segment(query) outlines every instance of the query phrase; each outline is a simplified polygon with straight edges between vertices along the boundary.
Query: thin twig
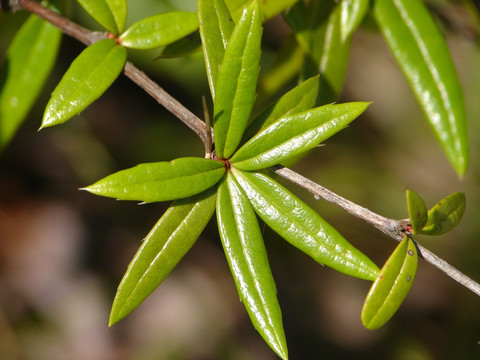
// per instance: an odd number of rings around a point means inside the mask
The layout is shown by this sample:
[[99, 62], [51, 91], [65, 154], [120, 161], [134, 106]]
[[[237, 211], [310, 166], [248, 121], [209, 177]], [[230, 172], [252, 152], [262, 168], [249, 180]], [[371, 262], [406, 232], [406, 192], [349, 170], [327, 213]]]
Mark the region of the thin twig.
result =
[[[372, 225], [394, 239], [399, 241], [403, 238], [405, 226], [409, 223], [409, 219], [397, 220], [386, 218], [375, 213], [338, 195], [318, 184], [285, 167], [277, 166], [272, 169], [275, 173], [293, 183], [309, 191], [317, 197], [321, 198], [337, 206]], [[193, 114], [146, 75], [132, 64], [127, 61], [124, 71], [126, 75], [143, 89], [159, 103], [182, 121], [198, 135], [207, 149], [208, 143], [205, 123]], [[43, 18], [59, 28], [68, 35], [88, 45], [107, 37], [107, 33], [92, 32], [74, 23], [62, 16], [44, 7], [32, 0], [17, 0], [21, 7]], [[475, 293], [480, 296], [480, 284], [476, 282], [422, 246], [417, 244], [420, 256], [449, 276]]]

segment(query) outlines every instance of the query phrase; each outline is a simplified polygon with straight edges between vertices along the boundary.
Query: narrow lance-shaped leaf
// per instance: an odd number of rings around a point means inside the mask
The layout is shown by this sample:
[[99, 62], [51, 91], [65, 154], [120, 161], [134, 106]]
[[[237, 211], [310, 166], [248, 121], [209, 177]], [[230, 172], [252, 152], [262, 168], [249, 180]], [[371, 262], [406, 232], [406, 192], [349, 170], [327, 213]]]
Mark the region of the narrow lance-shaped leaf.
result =
[[385, 264], [376, 280], [374, 282], [367, 296], [362, 310], [361, 319], [365, 327], [372, 330], [380, 327], [386, 323], [394, 314], [398, 309], [409, 291], [416, 275], [418, 260], [417, 250], [415, 244], [409, 237], [405, 236]]
[[127, 10], [127, 5], [126, 0], [77, 0], [78, 3], [102, 26], [113, 34], [117, 34], [122, 31], [125, 25]]
[[418, 233], [429, 235], [439, 235], [447, 232], [454, 228], [459, 223], [463, 216], [465, 210], [466, 202], [465, 193], [456, 192], [449, 195], [438, 203], [431, 209], [428, 212], [428, 219], [424, 227]]
[[121, 34], [118, 40], [120, 44], [128, 48], [143, 49], [150, 49], [170, 44], [191, 33], [198, 29], [198, 18], [196, 13], [190, 12], [182, 12], [178, 11], [161, 14], [143, 19], [130, 26], [125, 32]]
[[190, 198], [175, 201], [160, 219], [147, 236], [129, 266], [118, 288], [111, 311], [109, 322], [110, 326], [122, 319], [135, 309], [143, 300], [151, 294], [173, 269], [188, 251], [200, 235], [211, 217], [215, 209], [215, 186], [207, 191]]
[[370, 103], [356, 102], [334, 105], [327, 105], [293, 115], [289, 115], [276, 121], [261, 131], [240, 148], [231, 159], [231, 163], [238, 169], [251, 171], [265, 168], [277, 164], [301, 154], [317, 146], [322, 142], [344, 128], [364, 111]]
[[[262, 14], [265, 20], [269, 19], [280, 13], [286, 9], [294, 5], [298, 0], [260, 0], [259, 3]], [[244, 6], [250, 3], [252, 0], [226, 0], [229, 9], [232, 14], [234, 20], [237, 22], [240, 17], [241, 17]]]
[[255, 210], [266, 224], [286, 240], [318, 262], [348, 275], [368, 280], [373, 280], [377, 277], [379, 269], [367, 256], [353, 246], [340, 234], [311, 208], [279, 184], [263, 174], [246, 172], [232, 168], [232, 172], [249, 199]]
[[16, 34], [8, 49], [6, 56], [5, 75], [0, 92], [0, 151], [5, 147], [27, 115], [38, 95], [44, 85], [53, 66], [57, 55], [61, 37], [61, 31], [35, 15], [31, 15]]
[[465, 109], [461, 87], [445, 41], [439, 29], [432, 18], [423, 1], [411, 0], [379, 0], [374, 2], [374, 12], [375, 18], [398, 63], [405, 75], [416, 97], [435, 132], [448, 158], [459, 175], [463, 175], [467, 169], [468, 161], [468, 142]]
[[427, 208], [423, 199], [413, 190], [408, 189], [406, 190], [407, 206], [411, 225], [413, 229], [413, 233], [415, 234], [419, 233], [426, 223], [428, 218]]
[[203, 45], [203, 50], [208, 80], [213, 100], [215, 97], [215, 87], [217, 79], [218, 70], [222, 62], [227, 44], [233, 30], [234, 25], [227, 7], [224, 0], [198, 0], [198, 11], [200, 34]]
[[219, 231], [224, 249], [238, 292], [254, 326], [271, 348], [283, 359], [287, 359], [287, 350], [280, 309], [276, 295], [276, 286], [268, 262], [267, 254], [263, 241], [260, 228], [254, 211], [245, 195], [231, 175], [227, 174], [219, 187], [217, 197], [217, 219]]
[[340, 5], [340, 15], [341, 31], [341, 35], [342, 43], [346, 41], [360, 24], [368, 10], [370, 0], [341, 0]]
[[255, 97], [257, 80], [259, 71], [260, 49], [260, 44], [262, 32], [261, 17], [257, 4], [255, 0], [250, 6], [246, 8], [241, 19], [235, 28], [228, 43], [218, 75], [214, 107], [214, 127], [216, 152], [219, 158], [229, 158], [239, 145], [248, 122]]
[[319, 84], [318, 81], [318, 75], [303, 82], [285, 94], [277, 101], [260, 114], [248, 127], [245, 134], [245, 138], [249, 139], [261, 130], [265, 129], [277, 120], [288, 115], [292, 115], [312, 108], [315, 104], [318, 93]]
[[112, 197], [121, 200], [133, 200], [147, 202], [154, 202], [174, 200], [188, 197], [199, 193], [216, 184], [221, 178], [225, 171], [223, 162], [194, 157], [181, 158], [168, 162], [147, 163], [138, 165], [132, 168], [120, 171], [104, 178], [92, 185], [83, 189], [97, 195]]
[[86, 108], [103, 94], [118, 76], [121, 72], [126, 61], [126, 49], [117, 45], [113, 39], [103, 39], [86, 48], [72, 63], [53, 93], [48, 103], [44, 114], [41, 128], [57, 125], [66, 121]]

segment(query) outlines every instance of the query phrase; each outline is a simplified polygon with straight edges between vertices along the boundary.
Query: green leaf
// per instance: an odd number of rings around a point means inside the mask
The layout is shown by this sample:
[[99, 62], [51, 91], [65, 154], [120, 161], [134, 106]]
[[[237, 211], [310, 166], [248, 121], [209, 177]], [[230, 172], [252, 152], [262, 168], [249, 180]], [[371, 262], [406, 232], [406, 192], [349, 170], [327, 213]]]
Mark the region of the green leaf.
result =
[[166, 201], [184, 198], [197, 194], [215, 185], [221, 178], [225, 171], [224, 162], [194, 157], [186, 157], [167, 162], [146, 163], [114, 173], [83, 189], [97, 195], [115, 198], [122, 200], [133, 200], [147, 202], [155, 202]]
[[259, 63], [261, 51], [260, 46], [262, 32], [261, 17], [256, 0], [245, 10], [241, 19], [236, 26], [229, 40], [221, 66], [219, 70], [217, 82], [215, 87], [216, 91], [214, 106], [214, 122], [215, 148], [218, 157], [228, 159], [236, 149], [241, 140], [248, 121], [255, 98], [256, 87], [259, 70]]
[[418, 234], [427, 222], [428, 216], [427, 209], [424, 201], [414, 190], [406, 189], [407, 206], [410, 220], [413, 231], [414, 234]]
[[385, 264], [377, 278], [374, 282], [367, 296], [362, 310], [361, 319], [365, 327], [372, 330], [380, 327], [386, 323], [394, 314], [398, 309], [409, 291], [416, 275], [418, 260], [417, 250], [415, 244], [409, 237], [405, 236], [401, 243], [397, 247]]
[[245, 136], [245, 138], [249, 139], [261, 130], [265, 129], [277, 120], [288, 115], [292, 115], [312, 108], [315, 104], [317, 98], [319, 85], [318, 76], [315, 76], [305, 81], [285, 94], [276, 102], [270, 106], [253, 121], [248, 127]]
[[126, 61], [126, 51], [123, 47], [116, 45], [115, 40], [111, 39], [103, 39], [86, 48], [72, 63], [53, 93], [48, 103], [44, 114], [41, 128], [57, 125], [63, 123], [86, 108], [103, 94], [120, 74]]
[[368, 9], [370, 0], [341, 0], [340, 7], [341, 38], [343, 43], [348, 39], [361, 23]]
[[276, 182], [263, 174], [246, 172], [232, 168], [232, 172], [258, 214], [267, 225], [293, 245], [310, 256], [316, 261], [348, 275], [368, 280], [374, 280], [378, 274], [379, 269], [368, 257], [353, 246], [348, 241], [306, 204]]
[[[263, 0], [258, 2], [264, 19], [266, 20], [271, 18], [280, 13], [286, 9], [294, 5], [298, 0]], [[250, 0], [226, 0], [229, 9], [235, 22], [239, 22], [238, 21], [242, 14], [244, 7], [252, 1]]]
[[335, 105], [327, 105], [293, 115], [288, 115], [276, 121], [260, 132], [238, 150], [232, 158], [231, 162], [235, 168], [249, 171], [262, 169], [277, 164], [301, 154], [317, 146], [322, 142], [344, 128], [364, 111], [370, 103], [364, 102], [354, 102]]
[[197, 52], [195, 51], [200, 51], [202, 46], [200, 36], [198, 32], [194, 33], [168, 45], [162, 50], [160, 54], [156, 59], [165, 58], [172, 58], [185, 56]]
[[459, 223], [463, 216], [466, 204], [466, 199], [464, 193], [457, 192], [449, 195], [438, 203], [431, 209], [428, 212], [428, 219], [424, 227], [418, 232], [427, 235], [439, 235], [447, 232], [454, 228]]
[[374, 12], [375, 18], [387, 42], [406, 77], [448, 158], [459, 175], [464, 175], [468, 165], [468, 148], [467, 125], [462, 90], [445, 41], [438, 28], [425, 6], [424, 1], [410, 0], [379, 0], [374, 2]]
[[192, 33], [198, 29], [198, 18], [196, 13], [190, 12], [182, 12], [178, 11], [161, 14], [143, 19], [130, 26], [118, 39], [119, 43], [125, 47], [139, 49], [150, 49], [167, 45], [176, 41], [183, 37]]
[[215, 99], [215, 87], [219, 68], [223, 60], [226, 47], [234, 27], [234, 25], [227, 7], [226, 6], [224, 0], [198, 0], [198, 14], [200, 26], [200, 34], [203, 46], [203, 50], [209, 85], [213, 99]]
[[123, 31], [125, 24], [127, 12], [127, 4], [125, 0], [76, 0], [87, 12], [91, 16], [101, 25], [110, 32], [117, 35], [119, 32]]
[[142, 303], [145, 298], [149, 296], [174, 268], [196, 241], [212, 216], [215, 209], [216, 198], [215, 193], [215, 186], [207, 191], [190, 198], [175, 201], [164, 214], [147, 236], [129, 266], [118, 288], [112, 307], [108, 326], [111, 326], [126, 316]]
[[224, 249], [240, 298], [246, 309], [254, 326], [271, 348], [283, 359], [287, 359], [287, 350], [285, 336], [283, 329], [281, 312], [276, 295], [276, 286], [268, 263], [268, 259], [261, 232], [254, 210], [245, 195], [231, 175], [227, 174], [219, 187], [217, 195], [217, 220], [220, 235]]
[[350, 50], [350, 37], [342, 42], [342, 36], [341, 9], [338, 3], [335, 7], [335, 2], [313, 1], [307, 6], [300, 2], [286, 15], [286, 19], [296, 34], [298, 42], [304, 49], [308, 56], [306, 56], [303, 72], [303, 77], [307, 78], [320, 73], [320, 79], [319, 100], [321, 104], [326, 104], [337, 100], [344, 83]]
[[31, 15], [16, 34], [8, 49], [6, 56], [5, 74], [3, 85], [0, 89], [0, 151], [5, 147], [25, 118], [43, 87], [53, 66], [56, 59], [61, 38], [61, 31], [35, 15]]

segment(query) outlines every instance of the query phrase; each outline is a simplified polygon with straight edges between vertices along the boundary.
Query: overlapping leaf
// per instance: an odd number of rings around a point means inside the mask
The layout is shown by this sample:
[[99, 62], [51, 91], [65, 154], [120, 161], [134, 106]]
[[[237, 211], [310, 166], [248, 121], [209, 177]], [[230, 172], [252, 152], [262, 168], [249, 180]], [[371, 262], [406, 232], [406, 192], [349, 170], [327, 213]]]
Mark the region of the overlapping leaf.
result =
[[217, 197], [217, 215], [219, 231], [226, 256], [241, 299], [255, 327], [273, 350], [283, 359], [287, 359], [287, 347], [282, 322], [281, 312], [276, 295], [276, 286], [268, 262], [267, 255], [258, 223], [255, 213], [247, 198], [230, 173], [229, 173], [219, 187]]
[[177, 11], [157, 15], [143, 19], [135, 23], [124, 32], [120, 36], [118, 40], [120, 44], [128, 48], [143, 49], [150, 49], [167, 45], [176, 41], [183, 37], [192, 33], [198, 29], [198, 18], [196, 13], [190, 12], [183, 12]]
[[113, 39], [103, 39], [86, 48], [72, 63], [53, 93], [44, 113], [42, 124], [42, 128], [59, 124], [66, 121], [86, 108], [103, 94], [118, 76], [121, 72], [126, 61], [126, 49], [117, 45]]
[[[299, 0], [262, 0], [259, 4], [264, 19], [269, 19], [295, 4]], [[252, 1], [250, 0], [226, 0], [229, 9], [235, 22], [237, 22], [241, 17], [244, 7]]]
[[198, 0], [198, 14], [200, 26], [200, 34], [202, 42], [208, 81], [213, 99], [215, 99], [215, 87], [219, 68], [223, 60], [226, 47], [234, 27], [233, 21], [231, 19], [230, 14], [224, 0]]
[[468, 143], [466, 117], [462, 92], [446, 43], [430, 14], [422, 1], [412, 0], [379, 0], [374, 2], [374, 12], [375, 18], [397, 61], [405, 75], [416, 97], [435, 132], [447, 156], [458, 174], [463, 175], [467, 169], [468, 161]]
[[375, 329], [380, 327], [386, 323], [394, 314], [398, 309], [412, 286], [417, 270], [418, 256], [415, 244], [409, 237], [405, 236], [401, 243], [397, 247], [385, 264], [370, 290], [365, 301], [361, 316], [362, 322], [367, 329]]
[[258, 214], [266, 224], [286, 240], [318, 262], [348, 275], [369, 280], [374, 280], [378, 274], [378, 267], [365, 255], [348, 242], [338, 232], [307, 205], [283, 187], [266, 176], [258, 173], [245, 172], [232, 168], [232, 172]]
[[347, 39], [351, 36], [355, 29], [359, 26], [365, 15], [368, 10], [370, 0], [341, 0], [340, 5], [340, 12], [341, 34], [341, 38], [344, 43]]
[[420, 232], [426, 223], [428, 218], [427, 208], [423, 199], [415, 191], [408, 189], [406, 191], [407, 204], [408, 212], [412, 228], [413, 228], [413, 233], [416, 234]]
[[283, 117], [311, 109], [315, 104], [317, 98], [319, 86], [318, 79], [318, 75], [305, 81], [285, 94], [276, 102], [270, 106], [257, 117], [248, 127], [245, 134], [245, 138], [249, 139], [261, 130], [265, 129], [277, 120]]
[[297, 114], [286, 116], [276, 121], [256, 135], [236, 152], [231, 161], [236, 168], [249, 171], [262, 169], [283, 162], [319, 145], [324, 140], [341, 130], [362, 113], [367, 107], [369, 103], [363, 102], [356, 102], [334, 105], [327, 105]]
[[27, 115], [44, 84], [54, 64], [57, 55], [61, 37], [60, 30], [35, 15], [31, 15], [15, 36], [7, 52], [5, 69], [6, 73], [3, 85], [0, 91], [0, 151], [5, 147]]
[[454, 228], [459, 223], [463, 216], [465, 210], [466, 202], [465, 193], [456, 192], [449, 195], [438, 203], [431, 209], [428, 212], [428, 219], [425, 225], [420, 231], [420, 233], [428, 235], [439, 235], [447, 232]]
[[198, 238], [213, 214], [216, 201], [215, 186], [207, 191], [190, 198], [175, 201], [164, 214], [147, 236], [129, 266], [118, 288], [111, 311], [109, 322], [110, 326], [122, 319], [132, 311], [149, 295], [155, 290], [182, 258]]
[[126, 0], [77, 0], [78, 3], [102, 26], [113, 34], [117, 34], [124, 30], [127, 12], [127, 5]]
[[147, 163], [112, 174], [84, 189], [97, 195], [111, 197], [123, 200], [133, 200], [147, 202], [169, 201], [188, 197], [199, 193], [215, 185], [221, 178], [225, 171], [224, 164], [219, 161], [194, 157], [181, 158], [168, 162]]
[[255, 97], [255, 92], [259, 69], [261, 33], [262, 35], [261, 17], [256, 0], [245, 10], [242, 17], [233, 32], [227, 45], [222, 63], [217, 78], [214, 108], [215, 149], [219, 158], [229, 158], [235, 151], [241, 140], [248, 121]]

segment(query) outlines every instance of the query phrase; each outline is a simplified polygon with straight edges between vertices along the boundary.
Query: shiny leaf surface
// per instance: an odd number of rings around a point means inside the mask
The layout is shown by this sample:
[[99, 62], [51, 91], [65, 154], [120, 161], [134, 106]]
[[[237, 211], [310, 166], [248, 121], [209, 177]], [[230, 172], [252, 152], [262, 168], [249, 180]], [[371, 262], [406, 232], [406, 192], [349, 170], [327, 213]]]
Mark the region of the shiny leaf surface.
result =
[[459, 223], [463, 216], [465, 210], [466, 202], [465, 193], [456, 192], [449, 195], [438, 203], [431, 209], [428, 212], [428, 219], [425, 225], [421, 230], [420, 233], [428, 235], [439, 235], [447, 232], [454, 228]]
[[110, 326], [122, 319], [135, 309], [143, 300], [151, 294], [173, 269], [188, 251], [200, 235], [214, 212], [216, 203], [215, 188], [213, 187], [207, 191], [190, 198], [175, 201], [164, 214], [147, 236], [129, 266], [118, 288], [111, 311], [109, 322]]
[[238, 150], [230, 161], [236, 168], [249, 171], [262, 169], [277, 164], [301, 154], [317, 146], [322, 142], [344, 128], [364, 111], [370, 103], [358, 102], [333, 105], [327, 105], [293, 115], [289, 115], [276, 121], [261, 131]]
[[215, 87], [219, 68], [223, 60], [226, 47], [234, 27], [230, 14], [224, 0], [198, 0], [198, 12], [200, 27], [200, 34], [203, 46], [203, 50], [209, 85], [213, 99], [215, 99]]
[[221, 178], [225, 171], [224, 164], [218, 161], [194, 157], [181, 158], [168, 162], [147, 163], [138, 165], [132, 168], [120, 171], [108, 176], [92, 185], [83, 189], [95, 194], [124, 200], [133, 200], [147, 202], [154, 202], [174, 200], [188, 197], [199, 193], [215, 185]]
[[5, 73], [0, 91], [0, 151], [5, 147], [25, 118], [37, 98], [51, 71], [57, 55], [61, 37], [61, 33], [59, 29], [39, 18], [35, 15], [31, 15], [16, 34], [8, 49], [6, 56]]
[[253, 206], [256, 212], [268, 226], [293, 245], [311, 257], [316, 261], [348, 275], [368, 280], [374, 280], [378, 274], [379, 269], [368, 257], [353, 246], [336, 230], [307, 205], [279, 184], [268, 177], [258, 173], [245, 172], [232, 168], [232, 172]]
[[423, 199], [415, 192], [413, 190], [407, 189], [406, 192], [407, 206], [411, 225], [413, 229], [413, 233], [415, 234], [419, 233], [426, 223], [428, 218], [427, 208]]
[[192, 33], [198, 29], [198, 18], [196, 13], [190, 12], [171, 12], [157, 15], [140, 20], [131, 26], [123, 33], [119, 37], [119, 43], [125, 47], [139, 49], [150, 49], [170, 44]]
[[341, 0], [340, 5], [340, 15], [341, 31], [341, 35], [342, 43], [346, 41], [360, 24], [368, 10], [370, 0]]
[[262, 113], [248, 126], [245, 137], [249, 139], [261, 130], [265, 129], [277, 120], [283, 117], [311, 109], [315, 104], [317, 98], [319, 85], [318, 76], [315, 76], [305, 81], [285, 94], [276, 102], [270, 106]]
[[367, 328], [372, 330], [380, 327], [386, 323], [394, 314], [398, 309], [409, 291], [416, 275], [418, 260], [417, 250], [415, 244], [409, 237], [405, 236], [382, 268], [378, 277], [374, 282], [368, 294], [363, 307], [361, 317], [363, 325]]
[[127, 10], [127, 4], [125, 0], [77, 0], [78, 3], [102, 26], [113, 34], [117, 34], [122, 31], [125, 25]]
[[259, 71], [260, 45], [262, 32], [261, 17], [256, 0], [245, 10], [241, 19], [235, 27], [228, 43], [218, 75], [214, 107], [214, 120], [215, 148], [219, 158], [229, 158], [239, 145], [248, 122], [255, 97], [257, 80]]
[[287, 350], [285, 337], [283, 329], [281, 312], [276, 295], [276, 286], [270, 268], [260, 228], [254, 211], [249, 201], [232, 176], [229, 173], [219, 187], [217, 197], [217, 221], [220, 235], [224, 249], [240, 298], [246, 309], [254, 326], [273, 350], [283, 359], [287, 359]]
[[86, 48], [72, 63], [60, 82], [55, 89], [48, 103], [43, 117], [42, 128], [57, 125], [63, 123], [86, 108], [103, 94], [118, 76], [121, 72], [126, 61], [126, 51], [123, 47], [116, 45], [115, 40], [111, 39], [104, 39]]
[[424, 1], [410, 0], [379, 0], [374, 2], [374, 16], [396, 59], [407, 79], [447, 156], [459, 175], [463, 175], [467, 169], [468, 161], [468, 148], [467, 125], [462, 90], [444, 38], [425, 6]]
[[[262, 15], [265, 20], [269, 19], [295, 4], [299, 0], [260, 0], [259, 3]], [[226, 0], [226, 2], [235, 22], [237, 22], [240, 18], [243, 10], [245, 6], [251, 2], [251, 0]]]

